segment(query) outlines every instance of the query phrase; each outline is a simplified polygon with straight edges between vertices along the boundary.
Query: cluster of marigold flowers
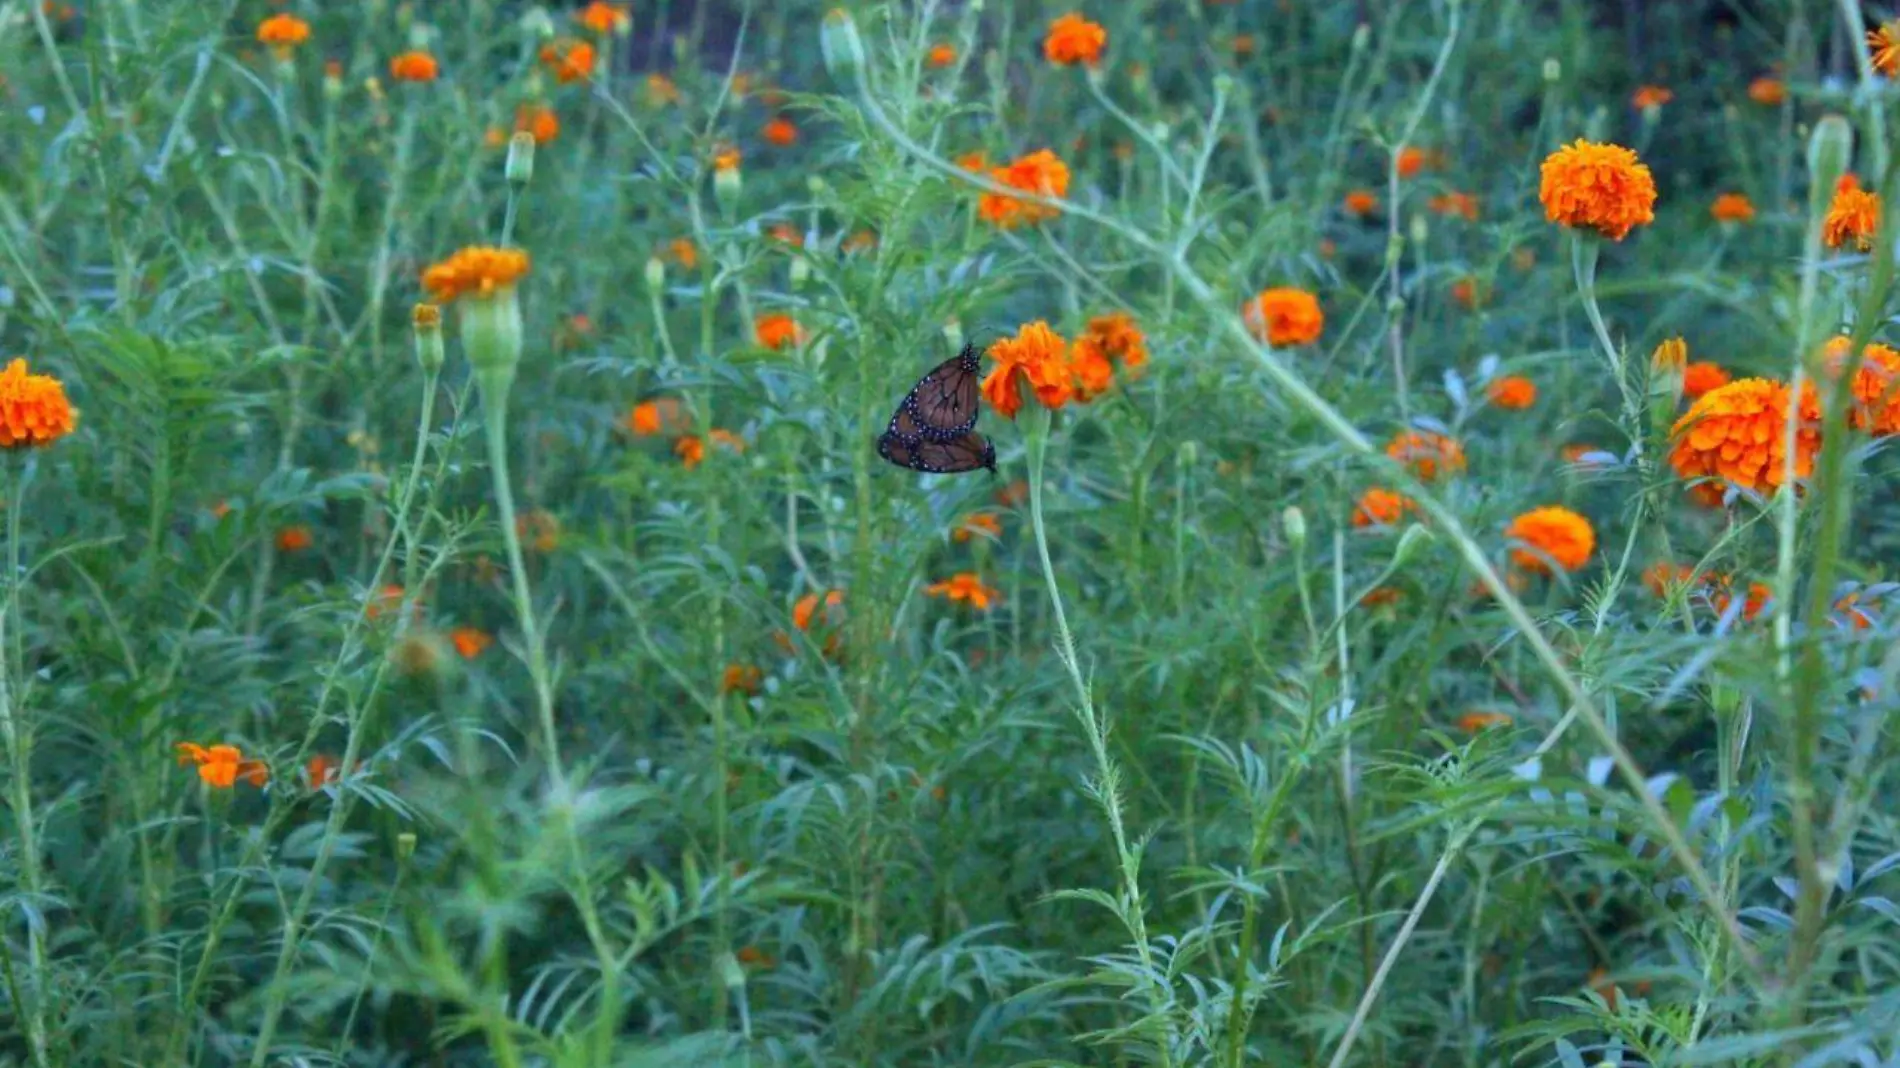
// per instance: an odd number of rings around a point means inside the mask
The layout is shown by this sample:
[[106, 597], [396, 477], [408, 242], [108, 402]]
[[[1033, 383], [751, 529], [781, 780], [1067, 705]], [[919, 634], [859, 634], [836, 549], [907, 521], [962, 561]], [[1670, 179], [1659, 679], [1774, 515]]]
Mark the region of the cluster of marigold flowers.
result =
[[1041, 319], [1021, 326], [1015, 336], [1003, 338], [990, 345], [986, 353], [996, 364], [981, 382], [981, 394], [998, 413], [1013, 419], [1023, 406], [1026, 393], [1047, 409], [1058, 409], [1070, 403], [1087, 403], [1111, 389], [1116, 371], [1136, 373], [1148, 360], [1145, 336], [1130, 316], [1120, 311], [1090, 318], [1084, 330], [1071, 344]]

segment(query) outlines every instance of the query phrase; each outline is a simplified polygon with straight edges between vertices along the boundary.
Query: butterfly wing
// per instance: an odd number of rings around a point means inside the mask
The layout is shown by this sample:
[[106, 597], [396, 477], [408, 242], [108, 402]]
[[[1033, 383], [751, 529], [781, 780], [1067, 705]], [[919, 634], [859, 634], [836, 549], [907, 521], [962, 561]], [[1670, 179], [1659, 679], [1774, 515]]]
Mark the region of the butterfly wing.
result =
[[903, 416], [916, 423], [922, 436], [940, 441], [951, 440], [973, 428], [978, 417], [980, 394], [980, 363], [975, 346], [967, 343], [958, 355], [940, 364], [921, 378], [904, 399], [892, 420], [895, 425]]
[[909, 447], [912, 468], [925, 473], [946, 474], [967, 472], [981, 468], [996, 472], [996, 454], [993, 444], [975, 431], [966, 431], [953, 438], [941, 441], [925, 438]]
[[884, 433], [877, 440], [877, 450], [880, 456], [897, 466], [915, 470], [914, 460], [919, 439], [912, 437], [907, 438], [892, 430]]

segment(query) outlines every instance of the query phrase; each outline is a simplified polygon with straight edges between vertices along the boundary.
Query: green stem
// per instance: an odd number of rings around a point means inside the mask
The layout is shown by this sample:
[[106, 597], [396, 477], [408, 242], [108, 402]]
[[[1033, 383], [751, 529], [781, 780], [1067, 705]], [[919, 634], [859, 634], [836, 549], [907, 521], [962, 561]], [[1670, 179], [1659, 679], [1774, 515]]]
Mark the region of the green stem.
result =
[[[11, 476], [6, 529], [7, 588], [4, 606], [0, 606], [0, 734], [4, 734], [11, 766], [11, 800], [19, 841], [20, 883], [36, 909], [43, 884], [31, 791], [31, 728], [24, 721], [19, 699], [24, 690], [23, 661], [12, 652], [19, 646], [21, 625], [19, 618], [20, 524], [24, 494], [35, 470], [35, 458], [29, 455], [23, 461], [8, 456]], [[22, 1013], [34, 1064], [46, 1068], [48, 1062], [44, 993], [48, 986], [46, 950], [41, 926], [28, 921], [28, 984], [31, 988], [30, 1008]]]

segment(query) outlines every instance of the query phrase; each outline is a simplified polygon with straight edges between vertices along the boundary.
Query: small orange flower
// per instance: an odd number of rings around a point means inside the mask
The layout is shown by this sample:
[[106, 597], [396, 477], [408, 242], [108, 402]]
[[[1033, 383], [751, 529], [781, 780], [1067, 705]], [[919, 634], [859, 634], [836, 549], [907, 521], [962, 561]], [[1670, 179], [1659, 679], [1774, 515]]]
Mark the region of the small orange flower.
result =
[[[991, 169], [988, 177], [996, 183], [1058, 201], [1067, 195], [1071, 173], [1066, 164], [1050, 150], [1042, 149], [1020, 158], [1005, 166]], [[1033, 224], [1060, 216], [1060, 209], [1000, 194], [985, 193], [979, 198], [978, 214], [985, 221], [1004, 229]]]
[[668, 253], [685, 271], [692, 271], [697, 267], [699, 256], [696, 246], [691, 239], [684, 237], [671, 239], [668, 245]]
[[1651, 223], [1657, 192], [1651, 172], [1631, 150], [1612, 144], [1593, 143], [1581, 139], [1554, 152], [1542, 163], [1540, 195], [1548, 220], [1568, 227], [1590, 229], [1612, 240], [1621, 241], [1634, 226]]
[[1743, 223], [1752, 221], [1756, 213], [1753, 204], [1746, 195], [1738, 193], [1726, 193], [1718, 196], [1711, 205], [1710, 211], [1712, 218], [1719, 222], [1730, 223]]
[[305, 43], [311, 35], [309, 25], [301, 19], [289, 14], [278, 14], [265, 19], [257, 26], [256, 37], [259, 42], [269, 46], [278, 58], [287, 59], [295, 48]]
[[492, 636], [478, 628], [467, 626], [461, 626], [451, 629], [450, 640], [458, 655], [467, 660], [473, 660], [493, 644]]
[[[1866, 345], [1851, 388], [1856, 403], [1850, 415], [1851, 425], [1882, 437], [1900, 433], [1900, 352], [1883, 344], [1873, 343]], [[1845, 366], [1850, 339], [1843, 336], [1832, 339], [1826, 347], [1825, 358], [1827, 370], [1837, 378]]]
[[708, 437], [711, 442], [737, 454], [743, 454], [746, 447], [744, 439], [732, 431], [716, 428], [709, 432]]
[[1860, 252], [1869, 250], [1880, 225], [1881, 201], [1878, 194], [1860, 188], [1857, 182], [1849, 185], [1844, 178], [1833, 199], [1824, 221], [1823, 240], [1829, 248], [1839, 248], [1851, 242]]
[[335, 759], [325, 754], [317, 754], [308, 761], [305, 768], [306, 782], [311, 789], [318, 789], [339, 779], [340, 765]]
[[927, 61], [933, 68], [944, 68], [950, 66], [956, 61], [957, 55], [956, 49], [948, 43], [939, 43], [931, 47], [927, 55]]
[[1396, 434], [1387, 445], [1385, 451], [1388, 457], [1409, 467], [1418, 478], [1425, 481], [1434, 481], [1442, 474], [1448, 475], [1462, 473], [1466, 466], [1465, 452], [1457, 441], [1444, 435], [1422, 430], [1407, 430]]
[[437, 304], [448, 304], [464, 294], [479, 300], [491, 299], [501, 291], [513, 286], [528, 273], [530, 261], [526, 252], [516, 249], [472, 246], [461, 249], [445, 260], [429, 267], [422, 274], [422, 285], [432, 293]]
[[1506, 376], [1494, 380], [1487, 386], [1487, 396], [1492, 404], [1504, 409], [1521, 410], [1530, 408], [1536, 402], [1537, 390], [1534, 382], [1524, 376]]
[[1479, 204], [1476, 196], [1468, 193], [1454, 191], [1428, 198], [1428, 209], [1437, 214], [1447, 216], [1459, 216], [1469, 221], [1476, 221], [1479, 214]]
[[[1751, 582], [1745, 595], [1741, 617], [1744, 621], [1754, 621], [1774, 598], [1772, 588], [1762, 582]], [[1732, 579], [1726, 576], [1713, 576], [1712, 581], [1714, 589], [1710, 596], [1711, 605], [1718, 616], [1726, 614], [1732, 602]]]
[[1729, 383], [1731, 378], [1728, 372], [1713, 362], [1701, 361], [1687, 364], [1683, 373], [1683, 396], [1693, 399]]
[[[1672, 428], [1671, 465], [1684, 480], [1715, 476], [1754, 492], [1766, 492], [1782, 485], [1786, 460], [1785, 431], [1792, 393], [1786, 385], [1769, 379], [1753, 378], [1733, 382], [1703, 394]], [[1802, 390], [1793, 471], [1798, 479], [1810, 475], [1820, 443], [1818, 396], [1810, 383]]]
[[1351, 191], [1345, 196], [1343, 204], [1344, 208], [1349, 214], [1362, 217], [1369, 215], [1378, 209], [1379, 201], [1376, 195], [1369, 190], [1360, 189]]
[[676, 398], [657, 398], [636, 404], [627, 416], [624, 424], [634, 436], [654, 436], [681, 426], [684, 422], [681, 404]]
[[1453, 300], [1464, 308], [1474, 310], [1482, 303], [1482, 294], [1478, 282], [1475, 278], [1467, 276], [1454, 282], [1450, 290], [1450, 294]]
[[544, 46], [539, 53], [539, 58], [562, 85], [591, 78], [595, 69], [596, 57], [594, 46], [587, 41], [557, 41]]
[[1051, 23], [1044, 45], [1044, 56], [1052, 63], [1065, 66], [1082, 63], [1092, 67], [1099, 65], [1107, 40], [1105, 27], [1085, 19], [1079, 12], [1071, 12], [1056, 19]]
[[1398, 604], [1403, 598], [1403, 591], [1398, 588], [1390, 586], [1379, 586], [1367, 592], [1360, 600], [1360, 604], [1369, 608], [1383, 607]]
[[598, 34], [605, 35], [617, 32], [625, 32], [631, 28], [631, 18], [627, 11], [620, 6], [600, 0], [594, 0], [584, 8], [575, 14], [575, 18], [586, 28]]
[[1659, 108], [1673, 100], [1673, 92], [1664, 86], [1646, 85], [1638, 88], [1632, 96], [1632, 106], [1638, 110], [1646, 110], [1652, 108]]
[[783, 350], [787, 345], [802, 344], [805, 338], [805, 331], [789, 314], [772, 313], [759, 316], [754, 323], [755, 337], [759, 345], [772, 350]]
[[1459, 728], [1468, 733], [1475, 733], [1495, 727], [1509, 726], [1513, 721], [1510, 715], [1499, 712], [1470, 712], [1461, 717], [1459, 721]]
[[1074, 397], [1074, 379], [1068, 343], [1042, 320], [1022, 325], [1015, 337], [999, 339], [988, 347], [987, 355], [998, 363], [979, 385], [983, 395], [1000, 414], [1012, 420], [1023, 404], [1019, 382], [1027, 381], [1040, 404], [1051, 409], [1059, 409]]
[[515, 131], [529, 133], [537, 144], [546, 144], [556, 139], [561, 131], [558, 116], [551, 108], [537, 105], [524, 105], [517, 108], [515, 122]]
[[683, 435], [674, 442], [674, 451], [688, 471], [694, 469], [703, 461], [705, 454], [705, 445], [703, 439], [694, 435]]
[[742, 156], [737, 148], [727, 147], [715, 152], [712, 161], [715, 173], [728, 173], [738, 170], [742, 161]]
[[[804, 596], [795, 603], [792, 614], [794, 626], [801, 631], [811, 631], [820, 603], [820, 594], [812, 593]], [[838, 622], [832, 610], [840, 607], [844, 598], [843, 590], [832, 589], [823, 594], [823, 603], [826, 610], [824, 616], [817, 621], [827, 624], [834, 624]]]
[[483, 134], [483, 147], [493, 150], [505, 147], [509, 144], [510, 138], [508, 132], [499, 126], [489, 126]]
[[993, 513], [979, 512], [966, 516], [952, 531], [952, 539], [958, 543], [967, 542], [980, 535], [993, 539], [1000, 538], [1002, 531], [1001, 521]]
[[798, 129], [792, 122], [782, 117], [775, 117], [762, 128], [761, 134], [768, 143], [780, 147], [788, 147], [798, 141]]
[[974, 173], [986, 170], [989, 166], [986, 153], [981, 150], [973, 150], [958, 157], [956, 163], [960, 168]]
[[275, 537], [275, 544], [278, 551], [284, 553], [295, 553], [309, 549], [313, 542], [312, 532], [308, 526], [294, 525], [279, 530]]
[[776, 966], [776, 960], [769, 954], [753, 945], [747, 945], [740, 948], [735, 955], [736, 960], [743, 966], [770, 969]]
[[395, 56], [390, 63], [390, 73], [393, 80], [422, 83], [435, 81], [439, 74], [439, 66], [437, 60], [427, 52], [419, 51], [410, 51]]
[[1786, 87], [1778, 78], [1763, 76], [1753, 80], [1748, 87], [1747, 92], [1751, 100], [1763, 106], [1779, 106], [1786, 100]]
[[240, 777], [254, 786], [262, 787], [270, 781], [268, 767], [261, 761], [244, 758], [240, 749], [234, 745], [221, 744], [205, 747], [186, 742], [176, 743], [179, 765], [196, 764], [200, 780], [216, 789], [230, 789]]
[[742, 693], [755, 696], [761, 689], [763, 673], [760, 667], [732, 662], [725, 667], [722, 674], [721, 693]]
[[1531, 510], [1515, 518], [1506, 529], [1506, 537], [1527, 546], [1513, 551], [1513, 560], [1527, 572], [1548, 573], [1550, 561], [1565, 570], [1573, 572], [1582, 568], [1595, 548], [1595, 534], [1589, 522], [1581, 515], [1559, 505]]
[[842, 242], [840, 248], [842, 252], [848, 254], [866, 251], [876, 248], [878, 243], [877, 235], [872, 230], [864, 229], [854, 232]]
[[1413, 500], [1401, 494], [1381, 488], [1370, 488], [1362, 495], [1357, 504], [1352, 519], [1353, 526], [1357, 528], [1376, 526], [1386, 527], [1395, 526], [1409, 514], [1416, 514], [1417, 506]]
[[1401, 149], [1396, 160], [1396, 167], [1399, 177], [1407, 179], [1413, 178], [1428, 168], [1436, 164], [1436, 154], [1419, 147], [1408, 145]]
[[1243, 316], [1252, 332], [1276, 348], [1308, 344], [1318, 339], [1324, 327], [1324, 316], [1316, 295], [1291, 286], [1265, 289], [1243, 307]]
[[679, 103], [682, 97], [676, 85], [667, 75], [655, 72], [648, 75], [645, 82], [647, 98], [650, 105], [656, 108]]
[[1144, 337], [1130, 316], [1121, 312], [1092, 318], [1083, 334], [1077, 338], [1071, 351], [1071, 364], [1076, 379], [1078, 399], [1085, 402], [1106, 391], [1110, 386], [1115, 365], [1132, 372], [1145, 364], [1147, 357]]
[[1867, 33], [1866, 40], [1872, 65], [1876, 70], [1890, 78], [1900, 75], [1900, 24], [1887, 23]]
[[76, 414], [65, 394], [63, 386], [57, 378], [29, 373], [26, 359], [14, 358], [0, 374], [0, 448], [14, 448], [49, 445], [73, 431], [76, 424]]
[[544, 509], [534, 509], [517, 517], [515, 525], [517, 537], [526, 541], [531, 550], [543, 554], [552, 552], [559, 547], [561, 528], [558, 518]]
[[986, 611], [1002, 600], [1000, 591], [984, 585], [979, 576], [971, 572], [956, 573], [948, 579], [925, 586], [926, 595], [945, 598], [954, 601], [966, 601], [977, 611]]
[[1665, 562], [1654, 563], [1642, 573], [1642, 583], [1654, 595], [1660, 598], [1665, 597], [1674, 589], [1688, 585], [1694, 576], [1694, 570], [1689, 566]]

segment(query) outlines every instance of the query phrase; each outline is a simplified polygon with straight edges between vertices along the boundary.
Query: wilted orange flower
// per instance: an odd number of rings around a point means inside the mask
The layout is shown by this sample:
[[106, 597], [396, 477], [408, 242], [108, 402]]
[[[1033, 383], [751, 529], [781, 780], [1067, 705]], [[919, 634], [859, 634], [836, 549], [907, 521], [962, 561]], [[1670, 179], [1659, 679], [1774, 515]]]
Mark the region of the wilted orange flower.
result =
[[1417, 512], [1415, 501], [1399, 493], [1376, 487], [1367, 490], [1358, 501], [1352, 519], [1353, 526], [1359, 528], [1374, 526], [1395, 526], [1407, 515]]
[[1410, 179], [1436, 163], [1435, 154], [1419, 147], [1408, 145], [1401, 149], [1396, 160], [1396, 167], [1399, 177]]
[[1020, 505], [1028, 499], [1028, 487], [1026, 482], [1022, 480], [1016, 480], [996, 490], [994, 494], [994, 499], [999, 506], [1007, 508], [1014, 508]]
[[557, 138], [560, 131], [559, 118], [551, 108], [537, 105], [524, 105], [517, 108], [515, 120], [515, 132], [525, 132], [531, 135], [537, 144], [546, 144]]
[[1700, 361], [1687, 364], [1683, 372], [1683, 396], [1693, 399], [1697, 398], [1710, 391], [1728, 384], [1731, 379], [1730, 374], [1714, 362]]
[[1145, 338], [1130, 316], [1122, 311], [1092, 318], [1083, 334], [1077, 338], [1071, 351], [1071, 365], [1076, 379], [1078, 399], [1086, 401], [1109, 389], [1115, 365], [1127, 371], [1134, 371], [1146, 363]]
[[998, 363], [981, 382], [982, 394], [1000, 414], [1012, 420], [1023, 405], [1019, 381], [1026, 380], [1040, 403], [1050, 409], [1060, 408], [1074, 397], [1074, 374], [1070, 363], [1069, 344], [1041, 319], [1021, 326], [1014, 337], [1002, 338], [988, 346], [987, 355]]
[[1434, 432], [1419, 430], [1407, 430], [1396, 434], [1387, 445], [1385, 451], [1388, 457], [1409, 467], [1419, 479], [1432, 482], [1442, 474], [1449, 475], [1464, 472], [1466, 465], [1465, 455], [1461, 445], [1452, 438]]
[[596, 56], [594, 46], [587, 41], [556, 41], [544, 46], [539, 53], [540, 60], [554, 75], [558, 83], [565, 84], [590, 78], [595, 70]]
[[478, 628], [467, 626], [460, 626], [452, 629], [449, 638], [458, 655], [467, 660], [475, 659], [493, 643], [492, 636]]
[[439, 76], [439, 66], [437, 60], [427, 52], [419, 51], [410, 51], [395, 56], [390, 63], [390, 73], [393, 80], [413, 82], [432, 82]]
[[1575, 571], [1584, 566], [1595, 547], [1595, 535], [1590, 523], [1582, 516], [1560, 505], [1531, 510], [1516, 517], [1506, 528], [1506, 537], [1527, 546], [1513, 551], [1512, 557], [1519, 567], [1534, 573], [1548, 573], [1550, 561], [1567, 571]]
[[256, 37], [259, 42], [269, 46], [278, 59], [287, 59], [295, 48], [305, 43], [311, 34], [308, 24], [301, 19], [289, 14], [278, 14], [262, 20], [257, 28]]
[[1850, 185], [1844, 178], [1833, 199], [1824, 221], [1823, 238], [1829, 248], [1839, 248], [1851, 242], [1860, 252], [1869, 250], [1880, 223], [1881, 201], [1878, 194], [1860, 188], [1857, 181]]
[[[1767, 492], [1782, 484], [1786, 454], [1784, 440], [1791, 393], [1789, 387], [1772, 379], [1752, 378], [1730, 383], [1703, 394], [1673, 426], [1671, 464], [1683, 479], [1715, 476], [1755, 492]], [[1804, 386], [1800, 407], [1794, 461], [1795, 477], [1808, 477], [1820, 445], [1818, 397], [1810, 384]]]
[[844, 597], [843, 590], [832, 589], [823, 594], [824, 615], [819, 618], [820, 595], [816, 593], [805, 594], [794, 605], [792, 615], [794, 626], [801, 631], [811, 631], [814, 620], [827, 625], [834, 625], [840, 621], [835, 610], [841, 607]]
[[695, 435], [683, 435], [674, 442], [674, 451], [688, 471], [694, 469], [703, 461], [705, 453], [705, 444], [703, 439]]
[[280, 529], [275, 536], [275, 544], [278, 552], [289, 553], [300, 552], [309, 548], [313, 542], [313, 536], [309, 526], [294, 525]]
[[1659, 108], [1673, 100], [1673, 92], [1664, 86], [1646, 85], [1638, 88], [1632, 96], [1632, 106], [1639, 110]]
[[[1872, 343], [1863, 348], [1862, 362], [1850, 387], [1856, 403], [1850, 415], [1851, 426], [1869, 431], [1877, 437], [1900, 433], [1900, 352], [1884, 344]], [[1825, 350], [1826, 367], [1832, 376], [1837, 377], [1844, 369], [1851, 340], [1843, 335], [1829, 341]]]
[[767, 969], [774, 968], [777, 962], [771, 955], [753, 945], [747, 945], [740, 948], [735, 955], [736, 960], [743, 966]]
[[1784, 84], [1777, 78], [1765, 76], [1757, 78], [1750, 83], [1747, 90], [1748, 95], [1754, 102], [1766, 106], [1779, 106], [1786, 100], [1786, 90]]
[[761, 132], [762, 136], [768, 143], [780, 147], [787, 147], [797, 142], [799, 129], [790, 121], [782, 117], [775, 117], [764, 125]]
[[1891, 78], [1900, 73], [1900, 24], [1887, 23], [1867, 33], [1866, 40], [1872, 65], [1877, 71]]
[[617, 31], [624, 32], [631, 28], [631, 17], [623, 7], [600, 0], [594, 0], [575, 14], [575, 18], [588, 29], [596, 33], [606, 35]]
[[[365, 604], [365, 616], [372, 621], [396, 611], [401, 607], [406, 591], [400, 584], [386, 584]], [[413, 608], [419, 613], [422, 606], [419, 597]]]
[[1642, 573], [1642, 583], [1656, 597], [1665, 597], [1675, 588], [1687, 585], [1694, 576], [1694, 569], [1688, 566], [1664, 561], [1653, 564]]
[[[988, 177], [996, 183], [1051, 199], [1066, 198], [1071, 173], [1066, 164], [1050, 150], [1042, 149], [1020, 158], [1005, 166], [991, 169]], [[1006, 230], [1058, 217], [1060, 210], [1052, 206], [1029, 202], [1003, 194], [983, 193], [979, 199], [978, 214], [984, 220]]]
[[490, 299], [529, 273], [530, 261], [526, 252], [517, 249], [471, 246], [457, 251], [447, 259], [431, 266], [422, 273], [422, 286], [430, 291], [438, 304], [446, 304], [466, 294], [480, 300]]
[[1524, 376], [1505, 376], [1493, 380], [1487, 387], [1487, 396], [1491, 403], [1501, 408], [1516, 410], [1528, 409], [1536, 402], [1537, 390], [1534, 382]]
[[1748, 197], [1739, 193], [1728, 193], [1717, 196], [1710, 209], [1711, 216], [1718, 222], [1749, 222], [1755, 218], [1755, 209]]
[[238, 746], [222, 744], [206, 747], [187, 742], [176, 743], [179, 765], [195, 764], [201, 781], [214, 788], [230, 789], [240, 777], [255, 786], [262, 787], [269, 781], [268, 767], [261, 761], [244, 758]]
[[679, 102], [681, 98], [677, 86], [667, 75], [655, 72], [648, 75], [645, 82], [647, 97], [650, 105], [657, 107]]
[[1086, 19], [1077, 11], [1057, 17], [1051, 24], [1044, 45], [1045, 58], [1058, 65], [1070, 65], [1081, 63], [1091, 66], [1099, 65], [1108, 37], [1104, 27]]
[[1476, 733], [1494, 727], [1508, 726], [1513, 722], [1512, 717], [1507, 714], [1499, 712], [1471, 712], [1462, 716], [1458, 722], [1460, 729], [1468, 733]]
[[1621, 241], [1634, 226], [1651, 223], [1657, 192], [1651, 172], [1630, 149], [1612, 144], [1594, 143], [1580, 139], [1553, 152], [1541, 165], [1540, 195], [1548, 220], [1570, 227], [1591, 229], [1612, 240]]
[[335, 759], [326, 754], [318, 754], [310, 758], [305, 767], [306, 782], [311, 789], [318, 789], [339, 779], [340, 765]]
[[517, 517], [515, 525], [517, 537], [525, 540], [533, 551], [547, 554], [558, 548], [561, 530], [559, 520], [551, 513], [543, 509], [534, 509]]
[[804, 329], [790, 315], [781, 313], [770, 313], [758, 317], [755, 321], [755, 338], [762, 347], [779, 351], [789, 345], [802, 343], [805, 337]]
[[737, 663], [730, 663], [723, 669], [721, 684], [721, 693], [739, 692], [749, 695], [756, 695], [761, 687], [763, 676], [762, 670], [756, 666]]
[[994, 515], [985, 511], [967, 515], [952, 531], [953, 540], [960, 543], [969, 541], [980, 534], [992, 538], [1000, 538], [1002, 532], [1001, 521]]
[[24, 358], [14, 358], [0, 374], [0, 449], [48, 445], [75, 430], [76, 415], [59, 380], [51, 376], [31, 374]]
[[728, 430], [715, 428], [708, 432], [708, 437], [713, 444], [721, 446], [734, 453], [744, 453], [746, 446], [744, 439], [737, 434]]
[[1454, 191], [1428, 198], [1428, 208], [1435, 213], [1447, 216], [1460, 216], [1469, 221], [1474, 221], [1478, 218], [1479, 206], [1477, 198], [1472, 194]]
[[1378, 209], [1379, 203], [1377, 196], [1369, 190], [1359, 189], [1347, 193], [1343, 202], [1344, 209], [1350, 214], [1357, 216], [1367, 216]]
[[956, 573], [948, 579], [926, 586], [924, 592], [930, 596], [946, 598], [953, 601], [966, 601], [976, 610], [987, 611], [992, 605], [1001, 601], [1000, 591], [985, 586], [977, 574], [970, 572]]
[[1243, 307], [1243, 317], [1252, 332], [1276, 348], [1308, 344], [1318, 339], [1324, 327], [1324, 316], [1316, 295], [1294, 287], [1277, 287], [1263, 290]]
[[927, 55], [927, 62], [932, 66], [938, 68], [948, 67], [954, 63], [957, 57], [957, 52], [953, 45], [946, 43], [939, 43], [932, 46]]
[[669, 431], [683, 424], [681, 403], [675, 398], [657, 398], [635, 404], [623, 423], [634, 436], [652, 436]]

